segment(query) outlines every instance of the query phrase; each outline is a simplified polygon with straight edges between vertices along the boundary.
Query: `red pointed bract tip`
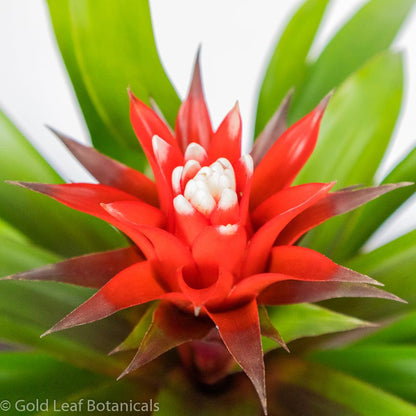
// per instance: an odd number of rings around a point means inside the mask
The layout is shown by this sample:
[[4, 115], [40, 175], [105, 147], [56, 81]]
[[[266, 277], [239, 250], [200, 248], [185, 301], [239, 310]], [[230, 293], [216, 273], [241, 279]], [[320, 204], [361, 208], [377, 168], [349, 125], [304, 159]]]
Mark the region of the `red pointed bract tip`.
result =
[[[312, 153], [318, 138], [320, 123], [329, 100], [330, 94], [311, 112], [286, 130], [286, 115], [290, 100], [289, 95], [260, 136], [250, 156], [241, 153], [242, 123], [238, 103], [231, 109], [214, 133], [203, 93], [198, 53], [188, 95], [180, 108], [173, 133], [158, 110], [151, 109], [129, 91], [131, 123], [153, 170], [154, 181], [108, 157], [57, 132], [58, 137], [100, 183], [96, 184], [47, 184], [24, 182], [9, 182], [49, 196], [70, 207], [108, 222], [130, 238], [132, 247], [68, 259], [56, 264], [7, 277], [8, 279], [51, 280], [97, 288], [98, 292], [42, 335], [97, 321], [126, 308], [160, 300], [148, 318], [151, 323], [133, 360], [120, 377], [133, 371], [172, 348], [185, 345], [191, 350], [188, 358], [205, 356], [210, 347], [221, 360], [212, 366], [205, 362], [194, 362], [201, 380], [218, 380], [226, 375], [234, 360], [249, 377], [258, 395], [265, 415], [267, 411], [265, 376], [261, 336], [265, 335], [287, 350], [287, 346], [262, 305], [281, 305], [305, 302], [314, 302], [337, 297], [371, 297], [402, 301], [398, 297], [373, 286], [380, 284], [373, 279], [337, 264], [317, 251], [294, 245], [306, 232], [332, 217], [349, 211], [405, 184], [385, 185], [367, 188], [352, 187], [331, 193], [334, 183], [311, 183], [291, 187], [293, 181]], [[112, 352], [122, 351], [127, 341]], [[201, 356], [201, 342], [205, 351]]]
[[283, 100], [281, 104], [256, 140], [250, 153], [253, 159], [255, 167], [257, 166], [276, 141], [287, 129], [287, 116], [294, 91], [293, 87]]
[[204, 96], [201, 77], [200, 60], [200, 52], [198, 51], [195, 61], [193, 76], [186, 100], [182, 104], [179, 110], [175, 125], [175, 133], [177, 141], [183, 152], [192, 141], [201, 144], [203, 147], [208, 148], [212, 134], [212, 128], [210, 118]]

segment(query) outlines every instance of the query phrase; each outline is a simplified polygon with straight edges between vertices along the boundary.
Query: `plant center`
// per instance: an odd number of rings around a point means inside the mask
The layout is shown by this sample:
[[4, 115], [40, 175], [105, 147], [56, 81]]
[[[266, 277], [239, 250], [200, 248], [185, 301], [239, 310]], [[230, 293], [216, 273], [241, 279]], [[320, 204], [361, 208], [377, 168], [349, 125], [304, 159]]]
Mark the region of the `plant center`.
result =
[[191, 143], [188, 147], [185, 153], [185, 165], [175, 168], [172, 174], [172, 184], [174, 192], [177, 196], [174, 201], [175, 207], [179, 208], [183, 211], [187, 205], [187, 202], [198, 211], [207, 217], [211, 215], [216, 208], [223, 210], [229, 209], [237, 204], [238, 200], [236, 192], [236, 181], [233, 167], [229, 160], [225, 158], [219, 158], [215, 162], [208, 166], [200, 166], [207, 159], [205, 149], [195, 143]]

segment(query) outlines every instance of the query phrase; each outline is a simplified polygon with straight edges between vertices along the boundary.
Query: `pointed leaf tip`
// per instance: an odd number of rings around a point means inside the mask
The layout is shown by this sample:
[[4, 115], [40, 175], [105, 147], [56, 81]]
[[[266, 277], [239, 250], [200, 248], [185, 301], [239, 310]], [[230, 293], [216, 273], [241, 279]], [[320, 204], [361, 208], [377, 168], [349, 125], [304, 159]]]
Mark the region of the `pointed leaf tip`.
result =
[[46, 184], [34, 182], [16, 181], [6, 180], [5, 182], [9, 184], [17, 186], [31, 190], [36, 192], [43, 193], [47, 194], [47, 189], [50, 185]]
[[119, 381], [128, 374], [128, 367], [117, 377], [116, 381]]
[[58, 137], [61, 142], [74, 154], [73, 149], [79, 146], [80, 147], [81, 147], [85, 146], [75, 140], [64, 134], [58, 130], [48, 125], [44, 126], [49, 130], [57, 137]]
[[275, 142], [287, 129], [288, 124], [287, 121], [288, 113], [294, 91], [292, 87], [283, 99], [281, 103], [263, 130], [257, 138], [250, 153], [252, 156], [256, 167]]
[[51, 126], [47, 124], [43, 125], [50, 131], [54, 134], [59, 137], [61, 133], [58, 130]]
[[46, 331], [40, 335], [40, 338], [44, 338], [45, 336], [49, 335], [55, 331], [52, 331], [52, 328]]
[[191, 95], [198, 96], [202, 95], [202, 89], [201, 68], [200, 59], [201, 47], [199, 47], [195, 58], [192, 79], [189, 90], [188, 95]]
[[326, 110], [326, 109], [335, 91], [335, 89], [333, 89], [321, 100], [316, 109], [322, 113]]
[[210, 317], [217, 327], [220, 335], [227, 349], [246, 374], [250, 379], [258, 395], [265, 415], [267, 414], [267, 403], [265, 377], [265, 371], [261, 341], [261, 334], [257, 302], [254, 300], [238, 308], [224, 312], [217, 312], [207, 311]]
[[291, 353], [287, 345], [283, 339], [281, 335], [270, 319], [267, 309], [264, 305], [259, 305], [259, 317], [260, 323], [261, 335], [273, 340], [277, 343], [283, 348], [284, 348], [286, 352]]

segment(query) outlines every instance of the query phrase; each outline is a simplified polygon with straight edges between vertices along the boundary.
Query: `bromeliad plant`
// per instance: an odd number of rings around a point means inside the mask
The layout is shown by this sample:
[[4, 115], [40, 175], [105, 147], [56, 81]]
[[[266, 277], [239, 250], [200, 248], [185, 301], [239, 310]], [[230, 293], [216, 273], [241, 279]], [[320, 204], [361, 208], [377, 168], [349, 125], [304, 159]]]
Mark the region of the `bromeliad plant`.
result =
[[[328, 99], [277, 138], [275, 131], [281, 122], [278, 116], [259, 137], [250, 155], [241, 155], [241, 120], [237, 104], [229, 113], [214, 134], [203, 95], [198, 60], [188, 96], [180, 107], [173, 134], [159, 116], [131, 93], [130, 112], [133, 126], [153, 170], [155, 183], [139, 172], [67, 138], [59, 136], [100, 184], [48, 184], [20, 182], [16, 184], [47, 195], [70, 207], [105, 220], [125, 233], [136, 247], [74, 258], [49, 266], [10, 276], [11, 279], [55, 280], [100, 288], [97, 293], [43, 335], [99, 320], [123, 309], [156, 300], [162, 301], [157, 308], [136, 355], [122, 375], [128, 374], [175, 346], [191, 342], [184, 360], [195, 370], [200, 381], [213, 383], [224, 377], [235, 359], [251, 380], [267, 414], [265, 379], [261, 333], [287, 348], [279, 333], [269, 321], [266, 309], [262, 310], [264, 323], [260, 323], [258, 306], [310, 302], [339, 297], [378, 297], [400, 300], [394, 296], [368, 285], [378, 283], [369, 277], [338, 265], [316, 251], [294, 244], [309, 230], [332, 217], [349, 211], [403, 184], [329, 192], [335, 183], [312, 183], [291, 187], [292, 182], [311, 154], [318, 137], [319, 127]], [[108, 280], [109, 269], [122, 270]]]
[[[45, 285], [47, 306], [51, 297], [79, 299], [72, 288], [55, 285], [63, 283], [99, 289], [43, 335], [97, 321], [123, 310], [108, 326], [96, 327], [61, 339], [56, 335], [33, 342], [29, 334], [22, 336], [13, 330], [12, 313], [0, 336], [7, 341], [34, 343], [39, 349], [89, 370], [89, 374], [66, 369], [85, 381], [85, 385], [94, 391], [103, 383], [110, 386], [112, 400], [137, 399], [139, 393], [158, 398], [160, 411], [170, 414], [172, 403], [177, 414], [192, 414], [202, 399], [205, 414], [224, 412], [228, 405], [240, 414], [254, 414], [259, 411], [254, 400], [235, 402], [247, 388], [243, 377], [235, 372], [239, 365], [255, 387], [263, 412], [267, 413], [264, 352], [271, 348], [265, 337], [288, 350], [285, 341], [362, 327], [366, 330], [331, 339], [331, 345], [342, 345], [375, 330], [366, 322], [307, 303], [343, 297], [370, 297], [401, 301], [398, 297], [375, 287], [380, 272], [371, 273], [365, 254], [347, 262], [391, 211], [375, 201], [357, 213], [327, 221], [333, 217], [350, 212], [376, 198], [396, 206], [415, 190], [407, 181], [414, 178], [413, 153], [379, 186], [350, 186], [371, 179], [382, 155], [381, 141], [387, 142], [400, 104], [400, 57], [386, 51], [364, 64], [351, 56], [345, 64], [353, 73], [335, 92], [320, 130], [329, 95], [308, 113], [310, 105], [343, 80], [327, 80], [333, 62], [323, 53], [314, 66], [306, 64], [306, 56], [328, 1], [307, 1], [294, 17], [277, 47], [260, 93], [257, 123], [259, 133], [250, 154], [241, 154], [242, 124], [237, 104], [214, 132], [203, 95], [198, 57], [189, 93], [177, 112], [173, 132], [169, 125], [170, 87], [160, 92], [155, 84], [165, 82], [150, 45], [139, 57], [155, 67], [154, 78], [140, 80], [139, 97], [130, 92], [130, 121], [152, 170], [154, 181], [133, 167], [143, 166], [138, 146], [126, 151], [132, 144], [118, 135], [124, 128], [117, 118], [103, 117], [108, 103], [93, 73], [83, 73], [91, 62], [82, 49], [98, 35], [95, 24], [77, 29], [77, 12], [92, 12], [90, 1], [76, 2], [67, 10], [51, 1], [49, 6], [60, 46], [92, 132], [106, 130], [106, 136], [94, 136], [101, 151], [83, 145], [56, 131], [58, 137], [99, 183], [67, 184], [20, 182], [14, 183], [46, 195], [73, 209], [95, 216], [119, 229], [129, 242], [123, 247], [94, 247], [97, 253], [77, 254], [77, 235], [84, 245], [91, 235], [94, 242], [99, 234], [85, 218], [85, 226], [64, 228], [68, 244], [30, 235], [31, 239], [70, 258], [57, 262], [42, 254], [51, 264], [9, 275], [5, 280], [40, 280], [60, 283], [1, 282], [8, 291], [18, 297]], [[321, 370], [276, 351], [268, 386], [271, 414], [304, 414], [319, 397], [327, 412], [359, 410], [342, 392], [322, 389]], [[328, 382], [337, 385], [348, 382], [352, 397], [359, 397], [360, 390], [371, 403], [361, 414], [379, 414], [386, 409], [393, 414], [411, 414], [414, 408], [385, 393], [381, 398], [370, 388], [328, 372]], [[123, 394], [114, 396], [114, 382], [108, 379], [122, 369], [129, 350], [138, 350], [121, 375], [133, 374], [122, 386]], [[356, 20], [372, 17], [375, 12], [388, 16], [391, 4], [373, 0], [358, 13]], [[333, 306], [376, 320], [383, 315], [366, 314], [351, 300]], [[131, 334], [113, 350], [114, 357], [105, 358], [98, 352], [127, 334]], [[396, 10], [398, 28], [412, 3], [403, 1]], [[189, 386], [176, 368], [183, 368], [191, 381], [191, 401], [178, 386]], [[118, 10], [127, 20], [136, 7], [147, 15], [147, 3]], [[114, 230], [106, 229], [105, 241], [120, 241]], [[116, 17], [102, 13], [109, 33]], [[65, 31], [69, 12], [73, 26], [73, 39]], [[301, 53], [283, 57], [289, 45], [296, 51], [296, 39]], [[310, 356], [312, 360], [332, 361], [324, 352]], [[372, 51], [388, 46], [371, 37]], [[180, 358], [161, 355], [177, 346]], [[12, 241], [21, 238], [5, 225], [8, 238]], [[325, 254], [348, 266], [356, 264], [361, 273], [330, 260]], [[300, 28], [306, 33], [292, 41], [289, 35]], [[143, 26], [137, 32], [138, 42], [145, 42], [142, 31], [152, 32]], [[95, 337], [106, 340], [99, 347], [90, 345]], [[71, 53], [74, 49], [83, 64], [78, 67]], [[295, 94], [283, 97], [283, 92], [295, 85]], [[365, 99], [362, 110], [356, 114], [356, 103]], [[206, 389], [215, 389], [217, 396], [206, 395]], [[282, 100], [282, 104], [273, 115], [269, 112]], [[144, 102], [151, 94], [153, 109]], [[27, 329], [27, 322], [20, 317], [21, 329]], [[93, 106], [94, 99], [102, 100], [96, 111]], [[405, 264], [407, 258], [401, 251], [398, 257]], [[4, 217], [13, 224], [12, 211]], [[336, 38], [328, 49], [336, 51]], [[403, 312], [405, 307], [389, 306]], [[356, 27], [354, 17], [349, 26]], [[386, 110], [392, 119], [386, 121]]]

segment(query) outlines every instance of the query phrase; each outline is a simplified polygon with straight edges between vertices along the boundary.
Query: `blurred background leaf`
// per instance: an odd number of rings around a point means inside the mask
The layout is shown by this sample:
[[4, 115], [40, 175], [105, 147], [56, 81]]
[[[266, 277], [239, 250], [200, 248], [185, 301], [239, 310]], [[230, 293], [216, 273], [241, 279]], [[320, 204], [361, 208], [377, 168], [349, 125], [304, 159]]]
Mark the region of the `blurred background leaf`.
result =
[[[39, 415], [56, 414], [63, 403], [78, 404], [78, 399], [84, 399], [78, 411], [61, 410], [67, 414], [85, 414], [98, 415], [103, 414], [103, 410], [88, 410], [87, 400], [91, 400], [95, 403], [116, 402], [117, 404], [124, 403], [148, 402], [156, 392], [153, 385], [124, 380], [118, 382], [110, 377], [106, 377], [63, 363], [44, 354], [29, 352], [2, 352], [0, 356], [0, 390], [2, 394], [2, 398], [6, 397], [13, 405], [13, 410], [18, 399], [25, 410], [18, 410], [14, 413], [9, 412], [9, 414], [35, 414]], [[41, 408], [32, 410], [27, 403], [44, 403], [48, 399], [48, 410]], [[136, 415], [136, 411], [124, 411], [123, 414], [130, 415]], [[143, 411], [141, 414], [149, 415], [151, 413]]]
[[389, 0], [371, 0], [362, 7], [333, 37], [317, 59], [311, 64], [303, 85], [295, 91], [291, 114], [291, 121], [294, 122], [313, 109], [326, 94], [331, 90], [338, 87], [342, 82], [375, 55], [389, 48], [415, 3], [415, 0], [397, 0], [393, 2]]
[[413, 416], [416, 411], [415, 407], [396, 397], [357, 379], [326, 367], [293, 359], [275, 359], [267, 362], [265, 367], [269, 366], [269, 377], [267, 382], [274, 387], [273, 394], [270, 394], [270, 411], [272, 415], [293, 416], [315, 415], [328, 416], [340, 415], [345, 416]]
[[101, 0], [98, 8], [94, 0], [60, 0], [47, 0], [56, 37], [65, 63], [90, 132], [93, 144], [99, 150], [133, 167], [143, 170], [148, 164], [131, 127], [129, 116], [129, 105], [127, 93], [127, 87], [131, 88], [135, 95], [143, 101], [149, 104], [149, 98], [153, 98], [161, 109], [168, 121], [173, 125], [179, 105], [179, 99], [165, 73], [158, 56], [154, 40], [148, 0], [124, 0], [115, 6], [113, 0]]
[[300, 86], [308, 70], [307, 56], [320, 25], [329, 1], [330, 0], [307, 0], [297, 11], [288, 24], [281, 36], [274, 51], [269, 63], [260, 89], [258, 101], [255, 131], [255, 138], [261, 132], [276, 110], [287, 93], [292, 87], [297, 88]]
[[[367, 323], [358, 319], [326, 309], [317, 305], [307, 304], [295, 304], [269, 308], [268, 313], [270, 320], [277, 329], [286, 343], [304, 337], [312, 337], [330, 333], [349, 330], [367, 326]], [[263, 345], [264, 351], [268, 351], [277, 347], [276, 342], [269, 339], [263, 338]]]
[[[348, 259], [355, 253], [362, 248], [367, 241], [392, 214], [415, 193], [416, 184], [395, 190], [392, 194], [388, 193], [382, 196], [349, 214], [342, 233], [333, 244], [332, 248], [332, 252], [335, 257], [341, 259]], [[394, 167], [388, 175], [380, 182], [383, 184], [403, 182], [407, 181], [416, 182], [416, 148], [409, 152], [403, 160]]]
[[[377, 169], [384, 155], [400, 110], [403, 85], [402, 55], [390, 52], [385, 52], [372, 59], [359, 70], [348, 78], [336, 91], [329, 105], [322, 124], [318, 146], [297, 178], [295, 183], [316, 182], [328, 182], [336, 178], [338, 188], [356, 184], [371, 184]], [[309, 233], [302, 244], [322, 252], [337, 261], [343, 260], [342, 252], [338, 257], [333, 255], [334, 246], [340, 238], [350, 217], [348, 215], [334, 218]]]
[[[72, 256], [90, 252], [119, 247], [126, 244], [121, 234], [104, 222], [87, 215], [71, 209], [45, 196], [5, 183], [5, 180], [16, 180], [37, 182], [56, 183], [62, 182], [62, 180], [4, 114], [0, 110], [0, 134], [2, 139], [0, 143], [0, 218], [21, 232], [37, 245], [51, 252], [64, 256]], [[6, 246], [2, 246], [2, 250], [7, 250]]]
[[322, 364], [328, 365], [372, 384], [412, 402], [416, 403], [416, 345], [377, 345], [373, 345], [351, 347], [344, 350], [340, 349], [330, 350], [315, 352], [311, 355], [313, 360]]
[[[348, 308], [349, 313], [357, 315], [365, 319], [378, 319], [393, 316], [397, 313], [403, 313], [416, 306], [416, 229], [370, 252], [359, 255], [347, 262], [347, 266], [364, 274], [370, 275], [377, 280], [385, 284], [386, 289], [406, 300], [409, 304], [405, 305], [394, 302], [386, 302], [367, 299], [366, 303], [353, 300], [349, 303]], [[344, 310], [348, 307], [344, 304]]]
[[327, 181], [337, 177], [337, 188], [361, 183], [370, 184], [387, 147], [400, 110], [403, 86], [403, 66], [401, 54], [387, 51], [376, 56], [351, 76], [341, 85], [337, 89], [329, 104], [322, 123], [319, 138], [319, 144], [296, 179], [296, 183]]

